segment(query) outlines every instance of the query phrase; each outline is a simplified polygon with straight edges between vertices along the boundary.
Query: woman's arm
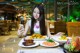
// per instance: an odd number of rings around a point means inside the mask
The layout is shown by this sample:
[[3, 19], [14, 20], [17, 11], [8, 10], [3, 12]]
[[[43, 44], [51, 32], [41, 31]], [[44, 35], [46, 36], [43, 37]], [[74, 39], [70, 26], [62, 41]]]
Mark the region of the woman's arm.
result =
[[30, 20], [26, 23], [25, 28], [23, 34], [25, 37], [27, 33], [29, 28], [30, 28], [31, 21]]
[[45, 22], [47, 29], [47, 34], [49, 38], [51, 36], [49, 28], [49, 24], [47, 20], [45, 20]]

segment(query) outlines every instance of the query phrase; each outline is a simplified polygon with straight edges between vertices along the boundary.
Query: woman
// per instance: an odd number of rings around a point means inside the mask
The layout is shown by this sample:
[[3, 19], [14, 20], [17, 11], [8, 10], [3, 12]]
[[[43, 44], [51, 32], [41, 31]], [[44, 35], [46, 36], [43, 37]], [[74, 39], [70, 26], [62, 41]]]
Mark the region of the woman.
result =
[[45, 22], [44, 10], [43, 6], [39, 5], [35, 6], [33, 9], [33, 13], [31, 19], [32, 20], [30, 20], [26, 23], [25, 28], [23, 35], [26, 36], [27, 33], [29, 28], [30, 28], [30, 31], [31, 35], [35, 33], [40, 33], [38, 34], [45, 35], [50, 34], [49, 31], [48, 29], [47, 31], [47, 24], [44, 24], [48, 22]]

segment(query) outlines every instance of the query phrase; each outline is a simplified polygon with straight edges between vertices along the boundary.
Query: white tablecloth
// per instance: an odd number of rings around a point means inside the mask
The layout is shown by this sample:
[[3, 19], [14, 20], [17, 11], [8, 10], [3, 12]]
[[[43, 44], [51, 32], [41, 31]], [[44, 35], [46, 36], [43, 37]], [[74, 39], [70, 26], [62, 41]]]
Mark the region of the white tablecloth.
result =
[[58, 48], [50, 48], [48, 49], [30, 49], [26, 50], [28, 49], [24, 50], [18, 50], [17, 53], [64, 53], [63, 50], [64, 49]]

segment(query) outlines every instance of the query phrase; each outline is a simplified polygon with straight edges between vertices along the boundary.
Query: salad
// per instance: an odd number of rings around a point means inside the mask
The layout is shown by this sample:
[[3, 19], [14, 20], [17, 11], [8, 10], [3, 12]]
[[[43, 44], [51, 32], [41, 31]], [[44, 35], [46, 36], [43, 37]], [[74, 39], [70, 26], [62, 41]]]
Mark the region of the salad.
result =
[[64, 46], [65, 49], [71, 52], [79, 52], [80, 50], [80, 37], [72, 37], [72, 40], [67, 40], [66, 44]]

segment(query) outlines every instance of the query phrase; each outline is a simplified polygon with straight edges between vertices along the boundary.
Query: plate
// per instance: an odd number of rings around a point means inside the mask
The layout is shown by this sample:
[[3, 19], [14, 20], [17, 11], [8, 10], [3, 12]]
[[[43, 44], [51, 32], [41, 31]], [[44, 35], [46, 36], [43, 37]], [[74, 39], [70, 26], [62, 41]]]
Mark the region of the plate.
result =
[[48, 47], [55, 47], [59, 45], [59, 43], [58, 42], [54, 42], [57, 43], [53, 46], [48, 46], [42, 43], [47, 41], [44, 41], [40, 43], [41, 46]]
[[21, 39], [21, 40], [18, 45], [21, 47], [35, 47], [39, 45], [39, 42], [35, 41], [34, 42], [35, 44], [34, 45], [26, 46], [23, 45], [24, 39]]
[[[46, 38], [36, 38], [32, 39], [35, 41], [41, 41], [39, 40], [43, 41], [41, 40], [46, 40], [47, 36], [43, 36]], [[25, 39], [31, 39], [30, 36], [26, 36], [28, 37], [25, 37]]]
[[68, 39], [71, 39], [71, 37], [66, 37], [68, 38], [65, 40], [61, 40], [60, 39], [59, 40], [60, 36], [53, 36], [52, 38], [56, 41], [61, 43], [65, 43], [67, 40]]

